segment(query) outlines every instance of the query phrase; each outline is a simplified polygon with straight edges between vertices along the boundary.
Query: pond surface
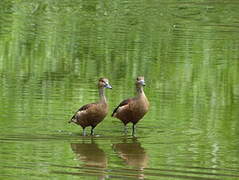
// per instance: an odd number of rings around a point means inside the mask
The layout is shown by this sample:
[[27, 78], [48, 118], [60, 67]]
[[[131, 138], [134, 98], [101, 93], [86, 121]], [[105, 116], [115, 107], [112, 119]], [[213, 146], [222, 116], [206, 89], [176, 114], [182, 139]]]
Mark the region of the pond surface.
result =
[[[159, 179], [226, 180], [239, 179], [239, 23], [239, 1], [207, 0], [194, 1], [190, 0], [181, 1], [171, 0], [141, 0], [100, 1], [76, 0], [1, 0], [0, 6], [0, 179], [71, 179]], [[134, 96], [135, 91], [134, 82], [137, 75], [144, 75], [146, 80], [145, 92], [150, 102], [150, 111], [138, 124], [136, 137], [131, 137], [130, 132], [124, 136], [122, 123], [108, 115], [95, 130], [96, 136], [90, 137], [88, 128], [86, 137], [81, 136], [82, 130], [79, 126], [67, 123], [75, 111], [83, 105], [98, 100], [98, 94], [96, 85], [99, 77], [108, 77], [113, 89], [106, 92], [111, 112], [123, 99]]]

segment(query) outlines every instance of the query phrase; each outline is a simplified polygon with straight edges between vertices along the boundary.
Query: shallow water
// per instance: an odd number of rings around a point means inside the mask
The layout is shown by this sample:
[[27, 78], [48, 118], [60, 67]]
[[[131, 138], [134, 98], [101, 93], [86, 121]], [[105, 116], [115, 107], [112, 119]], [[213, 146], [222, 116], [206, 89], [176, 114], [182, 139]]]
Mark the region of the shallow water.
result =
[[[0, 4], [0, 146], [0, 179], [146, 179], [157, 179], [228, 180], [239, 179], [239, 64], [239, 10], [239, 1], [211, 1], [207, 0], [195, 2], [190, 0], [180, 2], [175, 0], [165, 1], [160, 0], [148, 1], [89, 1], [63, 0], [59, 2], [46, 0], [40, 1], [34, 0], [28, 1], [2, 0]], [[150, 110], [143, 120], [138, 123], [136, 138], [130, 135], [131, 129], [130, 125], [126, 136], [123, 132], [123, 125], [116, 119], [110, 117], [110, 113], [95, 130], [96, 135], [92, 137], [88, 135], [82, 138], [82, 128], [66, 122], [81, 105], [98, 100], [96, 85], [98, 78], [103, 76], [108, 77], [113, 89], [106, 92], [111, 112], [121, 100], [134, 95], [134, 81], [137, 75], [144, 75], [146, 80], [145, 92], [150, 102]]]

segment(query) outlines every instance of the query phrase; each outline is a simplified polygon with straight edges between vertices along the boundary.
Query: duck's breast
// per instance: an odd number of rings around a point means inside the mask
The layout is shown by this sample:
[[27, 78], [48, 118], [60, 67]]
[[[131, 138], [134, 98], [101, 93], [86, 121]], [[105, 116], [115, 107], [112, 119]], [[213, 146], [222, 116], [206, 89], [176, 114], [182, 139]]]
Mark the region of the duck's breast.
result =
[[136, 122], [140, 120], [148, 111], [149, 107], [149, 104], [147, 98], [142, 98], [135, 100], [135, 101], [131, 106], [132, 111], [133, 115], [132, 122]]
[[90, 114], [89, 112], [90, 116], [89, 115], [88, 119], [91, 123], [92, 125], [96, 125], [104, 119], [108, 112], [108, 105], [106, 104], [97, 104], [97, 105], [93, 110], [92, 108]]

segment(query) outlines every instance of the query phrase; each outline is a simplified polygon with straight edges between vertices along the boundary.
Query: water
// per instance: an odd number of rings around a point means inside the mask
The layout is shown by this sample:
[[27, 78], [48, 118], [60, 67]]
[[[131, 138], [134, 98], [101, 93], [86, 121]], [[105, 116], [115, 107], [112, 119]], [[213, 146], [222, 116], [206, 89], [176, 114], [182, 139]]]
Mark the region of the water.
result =
[[[238, 11], [239, 5], [238, 1], [216, 1], [202, 0], [197, 2], [189, 0], [181, 1], [172, 0], [168, 1], [89, 1], [63, 0], [59, 1], [37, 0], [24, 1], [2, 0], [0, 4], [0, 170], [0, 179], [157, 179], [228, 180], [239, 179], [239, 127], [239, 30]], [[124, 136], [123, 126], [118, 120], [108, 116], [95, 130], [96, 136], [81, 137], [82, 128], [66, 122], [80, 106], [97, 100], [98, 96], [96, 85], [98, 78], [103, 76], [109, 78], [113, 89], [106, 92], [111, 112], [120, 101], [134, 95], [134, 81], [137, 75], [144, 75], [146, 80], [145, 92], [150, 102], [150, 110], [137, 127], [137, 137], [131, 137], [130, 132]]]

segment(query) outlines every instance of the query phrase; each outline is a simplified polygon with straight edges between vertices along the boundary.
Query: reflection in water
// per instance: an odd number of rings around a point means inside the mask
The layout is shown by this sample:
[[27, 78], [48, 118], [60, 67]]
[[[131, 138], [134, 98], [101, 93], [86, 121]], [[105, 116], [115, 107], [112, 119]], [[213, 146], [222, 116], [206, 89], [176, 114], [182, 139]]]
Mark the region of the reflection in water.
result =
[[73, 151], [76, 155], [78, 160], [85, 163], [84, 164], [82, 170], [86, 172], [85, 173], [99, 176], [100, 179], [104, 179], [106, 176], [104, 171], [107, 166], [107, 160], [105, 152], [101, 149], [98, 146], [93, 140], [94, 139], [91, 139], [91, 143], [87, 143], [83, 142], [84, 143], [71, 143], [71, 147]]
[[121, 157], [127, 164], [128, 165], [135, 168], [140, 171], [139, 172], [138, 177], [139, 179], [143, 179], [144, 178], [143, 169], [147, 167], [148, 161], [149, 159], [147, 154], [144, 148], [142, 147], [140, 142], [138, 142], [136, 137], [132, 137], [134, 138], [130, 139], [131, 143], [130, 141], [129, 143], [127, 138], [124, 138], [122, 143], [118, 143], [113, 145], [113, 149], [118, 153], [119, 157]]

